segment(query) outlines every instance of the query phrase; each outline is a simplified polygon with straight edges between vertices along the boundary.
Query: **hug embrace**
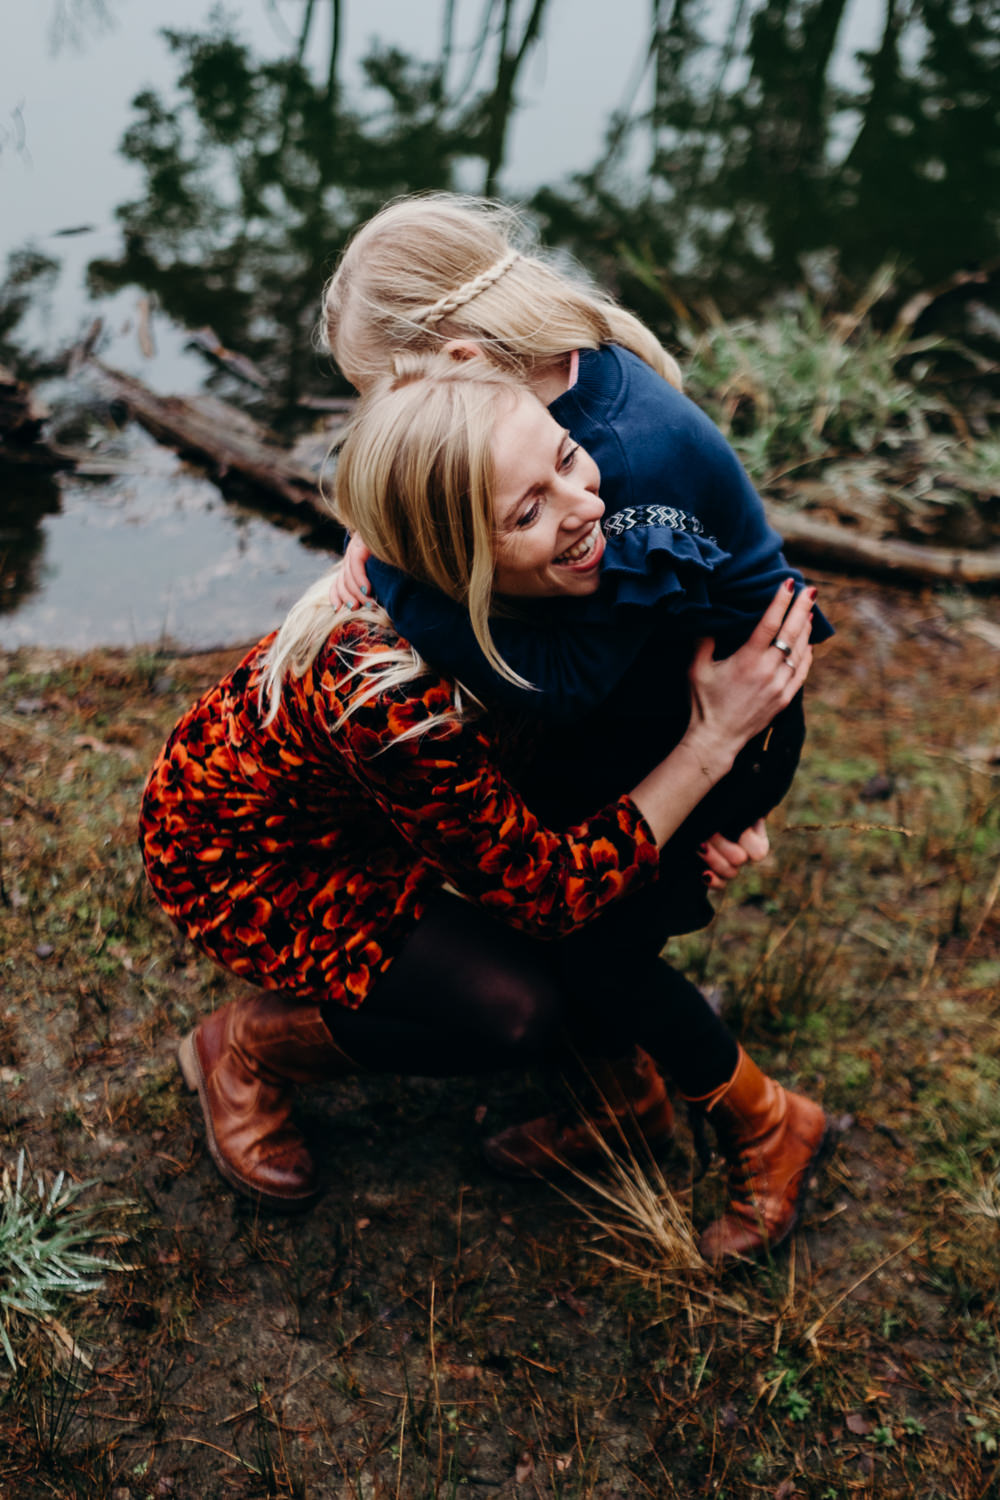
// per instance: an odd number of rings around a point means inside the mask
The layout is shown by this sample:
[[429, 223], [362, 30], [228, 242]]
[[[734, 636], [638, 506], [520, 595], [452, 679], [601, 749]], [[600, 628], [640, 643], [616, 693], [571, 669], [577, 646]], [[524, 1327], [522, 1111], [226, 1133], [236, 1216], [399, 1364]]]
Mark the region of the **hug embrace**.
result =
[[203, 1020], [180, 1045], [183, 1077], [200, 1098], [212, 1159], [230, 1185], [271, 1209], [307, 1208], [318, 1192], [316, 1169], [293, 1117], [295, 1085], [366, 1071], [445, 1076], [576, 1057], [600, 1090], [588, 1122], [555, 1110], [485, 1141], [486, 1159], [498, 1170], [522, 1176], [593, 1157], [597, 1131], [613, 1146], [625, 1125], [658, 1147], [673, 1135], [672, 1092], [711, 1124], [730, 1170], [728, 1208], [701, 1233], [701, 1252], [714, 1264], [763, 1254], [790, 1235], [831, 1132], [821, 1106], [763, 1074], [693, 983], [660, 956], [668, 938], [711, 920], [709, 895], [769, 849], [763, 818], [788, 790], [804, 739], [802, 692], [815, 644], [831, 634], [812, 590], [787, 563], [755, 492], [719, 431], [681, 392], [678, 367], [647, 328], [607, 297], [531, 248], [513, 211], [481, 200], [439, 194], [396, 201], [363, 227], [348, 246], [323, 298], [326, 346], [363, 398], [338, 450], [333, 504], [353, 537], [345, 557], [177, 726], [151, 772], [141, 812], [141, 842], [152, 891], [182, 933], [253, 989]]

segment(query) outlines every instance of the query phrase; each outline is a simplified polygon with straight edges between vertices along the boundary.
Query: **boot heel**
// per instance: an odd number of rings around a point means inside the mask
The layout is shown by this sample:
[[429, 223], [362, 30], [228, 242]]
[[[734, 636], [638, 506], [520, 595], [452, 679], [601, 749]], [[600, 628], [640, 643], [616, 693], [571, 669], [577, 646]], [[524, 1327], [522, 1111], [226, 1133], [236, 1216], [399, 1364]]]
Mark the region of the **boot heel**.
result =
[[199, 1087], [200, 1071], [197, 1060], [194, 1043], [194, 1030], [181, 1041], [178, 1050], [178, 1061], [186, 1087], [192, 1092], [197, 1092]]

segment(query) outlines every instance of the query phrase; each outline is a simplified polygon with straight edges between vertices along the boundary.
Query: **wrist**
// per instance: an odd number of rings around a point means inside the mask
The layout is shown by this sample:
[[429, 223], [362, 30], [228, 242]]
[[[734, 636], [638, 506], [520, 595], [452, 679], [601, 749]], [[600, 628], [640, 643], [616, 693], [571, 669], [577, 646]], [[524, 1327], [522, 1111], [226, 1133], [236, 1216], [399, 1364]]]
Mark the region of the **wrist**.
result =
[[682, 738], [677, 748], [684, 751], [697, 762], [700, 771], [708, 785], [714, 786], [732, 769], [737, 753], [736, 749], [727, 745], [716, 737], [698, 729], [689, 729]]

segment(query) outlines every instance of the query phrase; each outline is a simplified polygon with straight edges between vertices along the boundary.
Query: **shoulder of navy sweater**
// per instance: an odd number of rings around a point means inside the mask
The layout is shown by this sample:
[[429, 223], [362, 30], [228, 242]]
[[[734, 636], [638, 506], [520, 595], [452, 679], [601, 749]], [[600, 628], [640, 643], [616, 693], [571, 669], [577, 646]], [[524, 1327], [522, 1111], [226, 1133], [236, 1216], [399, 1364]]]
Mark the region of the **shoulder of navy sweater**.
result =
[[[617, 479], [617, 466], [623, 464], [631, 479], [631, 498], [635, 503], [656, 501], [676, 503], [697, 513], [697, 499], [703, 501], [717, 488], [751, 486], [726, 438], [699, 407], [632, 352], [614, 345], [582, 352], [577, 384], [551, 407], [556, 419], [566, 422], [573, 437], [585, 445], [612, 483]], [[626, 502], [606, 493], [613, 509]]]
[[366, 565], [366, 570], [378, 601], [391, 613], [393, 608], [398, 602], [401, 593], [417, 589], [416, 581], [393, 565], [385, 562], [372, 555]]

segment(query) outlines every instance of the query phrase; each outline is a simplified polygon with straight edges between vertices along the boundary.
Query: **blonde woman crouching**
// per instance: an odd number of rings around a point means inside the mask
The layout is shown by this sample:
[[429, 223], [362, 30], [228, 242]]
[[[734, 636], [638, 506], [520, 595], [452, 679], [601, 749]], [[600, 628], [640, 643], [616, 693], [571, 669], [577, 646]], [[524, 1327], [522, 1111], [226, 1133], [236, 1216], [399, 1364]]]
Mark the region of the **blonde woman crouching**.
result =
[[[811, 664], [809, 596], [783, 584], [745, 646], [722, 662], [704, 640], [690, 665], [690, 722], [676, 746], [632, 785], [568, 827], [546, 826], [515, 789], [516, 763], [501, 716], [483, 713], [458, 684], [430, 670], [373, 605], [359, 612], [331, 607], [325, 578], [294, 608], [278, 636], [269, 636], [181, 719], [152, 770], [141, 810], [141, 839], [149, 880], [163, 909], [200, 949], [258, 990], [206, 1018], [180, 1045], [184, 1079], [199, 1093], [213, 1160], [229, 1184], [271, 1209], [305, 1208], [317, 1195], [316, 1171], [291, 1115], [294, 1084], [367, 1070], [442, 1075], [509, 1066], [552, 1054], [568, 1015], [616, 1044], [626, 1032], [672, 1075], [682, 1095], [707, 1109], [735, 1172], [733, 1202], [701, 1240], [709, 1259], [756, 1253], [789, 1234], [828, 1129], [820, 1107], [763, 1077], [693, 986], [672, 971], [668, 994], [655, 958], [612, 995], [572, 960], [573, 944], [609, 910], [657, 884], [661, 850], [709, 791], [727, 775], [738, 752], [798, 694]], [[603, 510], [595, 464], [512, 377], [480, 361], [420, 360], [378, 385], [362, 404], [340, 452], [334, 501], [343, 520], [380, 556], [463, 605], [484, 652], [505, 672], [490, 627], [499, 612], [554, 606], [566, 594], [584, 598], [598, 585], [591, 541]], [[519, 519], [534, 497], [544, 497], [550, 543], [525, 548]]]

